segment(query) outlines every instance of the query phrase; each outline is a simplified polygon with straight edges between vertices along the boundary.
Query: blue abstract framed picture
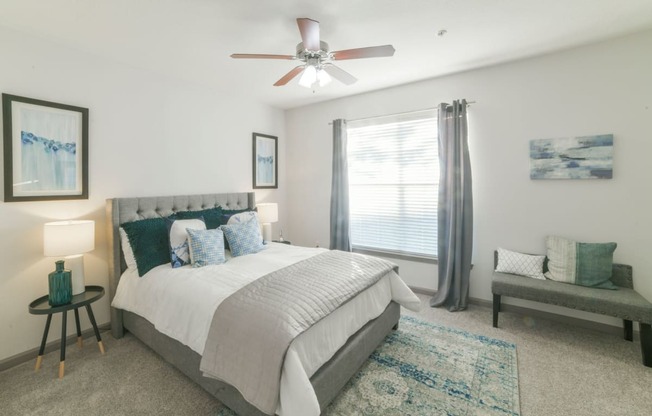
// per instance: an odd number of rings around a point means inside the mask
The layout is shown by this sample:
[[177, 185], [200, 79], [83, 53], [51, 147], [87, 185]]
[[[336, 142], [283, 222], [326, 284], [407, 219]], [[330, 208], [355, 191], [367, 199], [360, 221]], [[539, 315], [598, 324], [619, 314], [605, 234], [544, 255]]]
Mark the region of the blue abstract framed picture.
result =
[[80, 199], [88, 199], [88, 124], [89, 110], [85, 108], [6, 94], [2, 94], [4, 142], [4, 202], [55, 200]]
[[253, 143], [253, 189], [273, 189], [278, 188], [278, 159], [278, 137], [257, 133], [252, 133]]
[[613, 179], [613, 134], [608, 134], [600, 135], [547, 139], [530, 140], [530, 179]]

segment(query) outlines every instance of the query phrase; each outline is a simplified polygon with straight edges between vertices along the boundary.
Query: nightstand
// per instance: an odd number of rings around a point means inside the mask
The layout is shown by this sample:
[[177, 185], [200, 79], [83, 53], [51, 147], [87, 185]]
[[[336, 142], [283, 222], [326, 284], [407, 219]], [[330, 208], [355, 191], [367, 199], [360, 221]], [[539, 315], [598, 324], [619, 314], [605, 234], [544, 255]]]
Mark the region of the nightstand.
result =
[[99, 286], [86, 286], [86, 291], [80, 294], [73, 296], [70, 303], [57, 306], [50, 306], [48, 300], [48, 295], [43, 296], [35, 300], [29, 304], [29, 313], [37, 315], [47, 314], [46, 324], [35, 367], [35, 371], [39, 370], [44, 352], [50, 325], [53, 313], [62, 313], [62, 324], [61, 347], [59, 370], [59, 379], [63, 378], [64, 374], [64, 370], [66, 339], [67, 311], [74, 310], [77, 335], [77, 344], [81, 348], [83, 344], [80, 326], [78, 309], [83, 306], [85, 307], [96, 336], [101, 354], [105, 353], [100, 335], [91, 307], [92, 303], [104, 296], [105, 292], [103, 287]]
[[272, 240], [273, 242], [285, 244], [291, 245], [292, 243], [289, 241], [285, 240], [281, 241], [277, 240]]

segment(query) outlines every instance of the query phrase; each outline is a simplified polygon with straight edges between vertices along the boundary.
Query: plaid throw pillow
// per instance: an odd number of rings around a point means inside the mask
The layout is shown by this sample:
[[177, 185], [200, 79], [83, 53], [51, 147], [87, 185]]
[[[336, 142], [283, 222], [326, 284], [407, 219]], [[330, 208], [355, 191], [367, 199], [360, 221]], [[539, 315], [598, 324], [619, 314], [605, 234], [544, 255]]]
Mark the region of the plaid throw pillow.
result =
[[225, 256], [223, 232], [219, 229], [199, 230], [188, 229], [188, 240], [191, 262], [193, 268], [222, 264], [226, 261]]
[[235, 223], [228, 225], [223, 225], [219, 227], [223, 232], [230, 247], [231, 253], [234, 257], [256, 253], [262, 250], [264, 247], [259, 225], [255, 217], [243, 223]]

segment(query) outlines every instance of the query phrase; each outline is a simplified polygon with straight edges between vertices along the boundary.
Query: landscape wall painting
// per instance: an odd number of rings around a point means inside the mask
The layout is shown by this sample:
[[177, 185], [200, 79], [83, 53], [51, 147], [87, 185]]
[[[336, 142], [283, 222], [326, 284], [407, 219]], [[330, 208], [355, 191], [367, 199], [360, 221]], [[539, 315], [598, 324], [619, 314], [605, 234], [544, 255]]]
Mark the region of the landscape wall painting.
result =
[[530, 179], [611, 179], [613, 175], [613, 134], [600, 135], [549, 139], [536, 139], [530, 141]]

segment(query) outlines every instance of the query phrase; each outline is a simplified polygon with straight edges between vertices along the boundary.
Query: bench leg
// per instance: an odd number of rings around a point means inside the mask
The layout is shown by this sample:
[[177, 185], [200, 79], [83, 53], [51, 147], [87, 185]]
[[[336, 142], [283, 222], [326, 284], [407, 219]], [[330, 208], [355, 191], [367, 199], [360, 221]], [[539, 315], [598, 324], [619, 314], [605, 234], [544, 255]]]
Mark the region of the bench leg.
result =
[[628, 341], [633, 341], [633, 323], [631, 320], [627, 320], [623, 319], [624, 327], [624, 339]]
[[501, 295], [493, 294], [493, 327], [496, 328], [498, 327], [498, 315], [500, 311], [500, 309]]
[[640, 337], [642, 354], [642, 358], [643, 364], [647, 367], [652, 367], [652, 333], [651, 324], [639, 323], [640, 331]]

